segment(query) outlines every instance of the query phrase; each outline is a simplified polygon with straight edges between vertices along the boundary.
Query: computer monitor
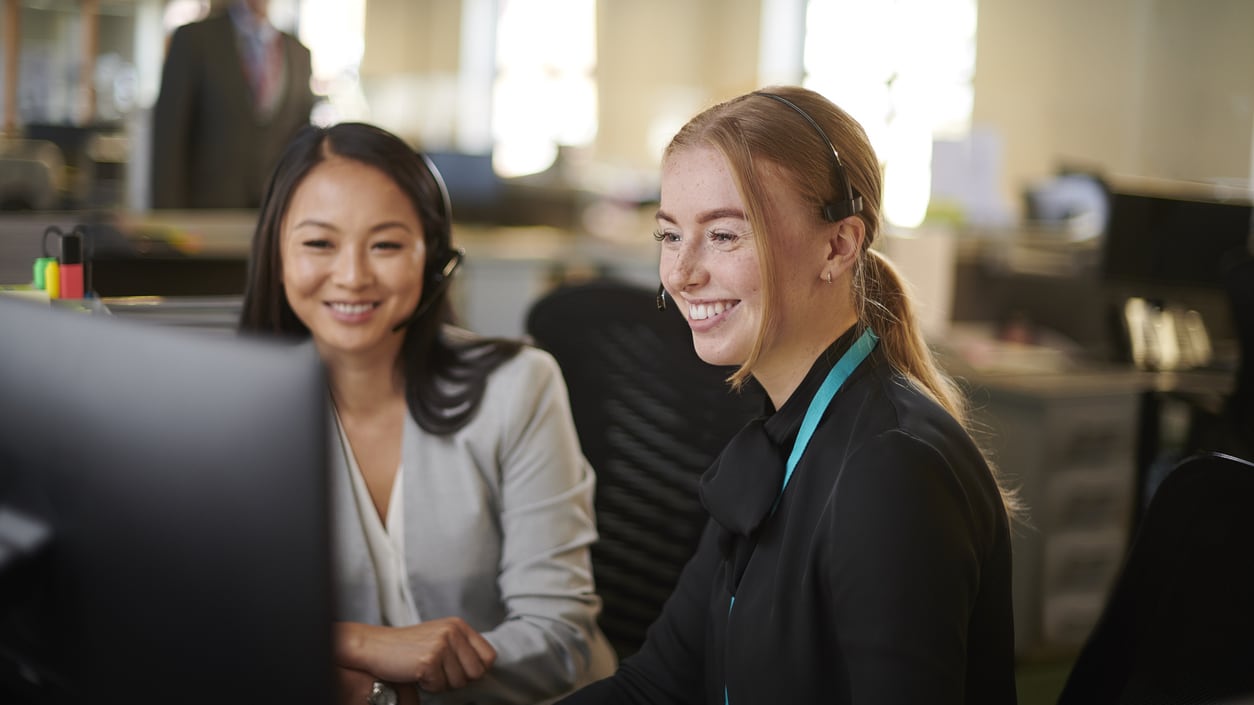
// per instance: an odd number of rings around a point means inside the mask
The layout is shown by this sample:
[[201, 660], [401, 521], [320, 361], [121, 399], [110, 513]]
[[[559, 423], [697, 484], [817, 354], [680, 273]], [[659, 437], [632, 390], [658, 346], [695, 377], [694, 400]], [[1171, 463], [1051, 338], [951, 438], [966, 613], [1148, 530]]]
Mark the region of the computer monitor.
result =
[[502, 211], [503, 201], [506, 195], [504, 183], [494, 170], [492, 153], [475, 154], [449, 151], [426, 151], [426, 155], [441, 175], [453, 206], [453, 215], [455, 222], [488, 223], [499, 222], [506, 214]]
[[0, 298], [0, 702], [329, 703], [333, 697], [331, 580], [325, 438], [326, 394], [322, 370], [312, 347], [210, 336]]
[[1112, 196], [1102, 253], [1102, 274], [1107, 282], [1118, 284], [1140, 295], [1152, 296], [1166, 288], [1220, 289], [1222, 268], [1233, 252], [1249, 252], [1252, 207], [1249, 202], [1205, 200], [1115, 191]]

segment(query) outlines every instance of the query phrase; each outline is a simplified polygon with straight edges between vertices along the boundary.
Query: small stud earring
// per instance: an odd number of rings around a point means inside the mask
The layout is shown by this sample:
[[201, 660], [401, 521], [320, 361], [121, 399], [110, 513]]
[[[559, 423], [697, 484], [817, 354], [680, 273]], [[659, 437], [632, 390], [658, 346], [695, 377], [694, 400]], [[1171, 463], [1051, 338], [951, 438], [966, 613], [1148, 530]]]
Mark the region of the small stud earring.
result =
[[829, 284], [833, 283], [832, 274], [830, 270], [826, 272], [825, 278], [825, 282]]

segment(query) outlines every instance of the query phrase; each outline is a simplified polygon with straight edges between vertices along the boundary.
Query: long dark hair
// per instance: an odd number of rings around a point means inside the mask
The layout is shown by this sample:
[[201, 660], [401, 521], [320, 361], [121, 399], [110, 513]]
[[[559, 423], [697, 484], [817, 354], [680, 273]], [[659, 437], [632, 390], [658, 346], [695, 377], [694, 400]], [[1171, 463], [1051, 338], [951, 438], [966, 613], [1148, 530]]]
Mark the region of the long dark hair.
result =
[[409, 197], [422, 225], [426, 249], [423, 293], [414, 314], [403, 331], [404, 339], [396, 365], [404, 380], [407, 404], [413, 418], [426, 431], [444, 436], [465, 427], [480, 406], [488, 373], [517, 353], [522, 344], [512, 340], [468, 337], [449, 338], [444, 328], [455, 321], [442, 272], [455, 253], [451, 241], [451, 212], [442, 181], [431, 162], [393, 134], [369, 124], [343, 123], [327, 128], [305, 127], [289, 142], [269, 180], [253, 238], [248, 277], [239, 324], [240, 332], [307, 338], [311, 333], [292, 310], [281, 282], [281, 228], [294, 192], [314, 167], [331, 157], [346, 158], [381, 170]]

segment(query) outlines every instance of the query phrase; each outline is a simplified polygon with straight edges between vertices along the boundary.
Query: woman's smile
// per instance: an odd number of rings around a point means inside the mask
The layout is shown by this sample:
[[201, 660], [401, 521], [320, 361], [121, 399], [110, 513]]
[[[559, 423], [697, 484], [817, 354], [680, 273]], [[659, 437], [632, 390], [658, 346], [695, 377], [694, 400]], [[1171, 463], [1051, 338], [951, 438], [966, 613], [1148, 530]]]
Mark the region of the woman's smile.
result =
[[379, 302], [346, 302], [335, 301], [326, 303], [336, 321], [350, 324], [364, 322], [369, 320], [379, 306]]
[[698, 302], [685, 302], [687, 306], [687, 317], [690, 328], [695, 333], [703, 333], [714, 329], [730, 319], [740, 302], [738, 299], [727, 299]]

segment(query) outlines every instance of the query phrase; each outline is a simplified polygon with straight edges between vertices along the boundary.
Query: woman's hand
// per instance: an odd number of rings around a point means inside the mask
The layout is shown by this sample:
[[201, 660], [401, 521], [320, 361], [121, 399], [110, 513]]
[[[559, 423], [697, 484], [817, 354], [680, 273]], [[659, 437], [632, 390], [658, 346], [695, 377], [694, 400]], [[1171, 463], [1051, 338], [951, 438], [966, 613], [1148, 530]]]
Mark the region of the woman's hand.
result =
[[386, 681], [404, 684], [416, 683], [424, 690], [432, 692], [460, 688], [482, 677], [495, 661], [496, 651], [482, 636], [459, 618], [449, 617], [406, 627], [387, 627], [348, 622], [337, 623], [335, 629], [335, 659], [341, 670], [350, 669], [363, 672]]

